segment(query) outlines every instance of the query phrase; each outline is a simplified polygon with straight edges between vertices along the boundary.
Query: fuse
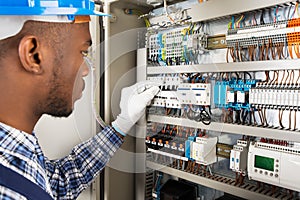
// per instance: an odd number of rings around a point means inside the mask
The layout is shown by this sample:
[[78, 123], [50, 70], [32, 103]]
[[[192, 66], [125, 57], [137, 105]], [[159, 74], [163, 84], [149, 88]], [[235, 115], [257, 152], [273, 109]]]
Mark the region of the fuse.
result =
[[236, 146], [235, 144], [232, 150], [231, 149], [230, 158], [230, 169], [237, 172], [245, 172], [247, 167], [247, 162], [248, 150], [249, 142], [244, 140], [238, 140]]
[[296, 105], [298, 105], [299, 107], [300, 103], [300, 90], [297, 90], [297, 97], [298, 101]]
[[237, 102], [240, 103], [245, 103], [246, 102], [245, 97], [245, 92], [243, 91], [237, 91]]
[[235, 102], [234, 95], [234, 91], [227, 91], [227, 94], [226, 103], [234, 103]]
[[151, 143], [150, 138], [150, 136], [147, 136], [146, 139], [145, 143], [146, 142], [148, 144], [150, 144]]
[[159, 139], [158, 144], [157, 144], [159, 147], [163, 147], [163, 143], [162, 139]]
[[294, 106], [298, 106], [299, 104], [298, 100], [299, 102], [298, 97], [299, 90], [294, 90], [294, 94], [293, 103]]
[[258, 104], [258, 89], [253, 89], [253, 102], [254, 104]]
[[280, 89], [279, 91], [280, 101], [279, 105], [285, 105], [285, 94], [284, 90]]
[[170, 148], [169, 141], [166, 141], [164, 145], [164, 147], [169, 149]]
[[289, 101], [288, 105], [290, 106], [294, 106], [294, 103], [293, 105], [294, 101], [294, 95], [295, 91], [293, 90], [288, 90]]
[[152, 138], [152, 142], [151, 143], [152, 145], [156, 145], [157, 143], [156, 142], [156, 138]]
[[175, 142], [173, 142], [171, 148], [173, 150], [177, 150], [177, 146]]
[[265, 104], [266, 100], [267, 100], [266, 91], [265, 89], [261, 89], [261, 99], [260, 104]]
[[284, 99], [284, 104], [282, 105], [287, 105], [285, 106], [289, 105], [289, 99], [290, 95], [289, 94], [289, 90], [283, 90], [284, 92], [283, 91]]
[[254, 92], [253, 94], [254, 90], [254, 89], [251, 88], [249, 91], [249, 102], [250, 104], [254, 104]]
[[271, 89], [271, 93], [272, 99], [271, 104], [273, 105], [277, 105], [277, 101], [276, 103], [278, 97], [276, 91], [273, 89]]
[[257, 89], [257, 104], [261, 104], [262, 102], [262, 93], [261, 89]]

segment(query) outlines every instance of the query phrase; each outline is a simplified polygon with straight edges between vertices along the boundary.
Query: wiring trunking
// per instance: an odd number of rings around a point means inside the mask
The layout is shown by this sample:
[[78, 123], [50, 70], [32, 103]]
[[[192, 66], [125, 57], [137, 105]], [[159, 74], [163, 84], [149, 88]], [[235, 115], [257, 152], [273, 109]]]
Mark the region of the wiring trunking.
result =
[[[147, 80], [159, 82], [161, 91], [157, 94], [147, 110], [148, 117], [146, 141], [149, 163], [168, 167], [179, 171], [171, 175], [178, 176], [183, 172], [185, 177], [190, 177], [195, 182], [194, 175], [200, 178], [199, 183], [209, 187], [214, 188], [246, 198], [269, 198], [278, 199], [299, 198], [299, 177], [293, 176], [300, 162], [298, 141], [300, 142], [299, 132], [300, 76], [299, 60], [300, 56], [300, 21], [298, 17], [298, 3], [291, 1], [243, 13], [233, 13], [214, 20], [193, 21], [193, 16], [189, 16], [193, 22], [187, 20], [173, 18], [173, 23], [169, 23], [150, 26], [146, 35], [147, 59]], [[203, 182], [202, 178], [216, 181], [210, 184]], [[219, 45], [213, 45], [216, 40]], [[231, 189], [223, 185], [230, 185]]]

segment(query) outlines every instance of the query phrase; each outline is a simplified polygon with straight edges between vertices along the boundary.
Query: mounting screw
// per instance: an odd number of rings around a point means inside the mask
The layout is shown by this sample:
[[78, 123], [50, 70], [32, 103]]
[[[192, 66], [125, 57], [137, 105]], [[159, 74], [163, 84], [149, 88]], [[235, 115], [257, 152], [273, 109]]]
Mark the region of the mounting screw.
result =
[[111, 23], [115, 23], [117, 20], [117, 16], [113, 14], [111, 14], [110, 21]]

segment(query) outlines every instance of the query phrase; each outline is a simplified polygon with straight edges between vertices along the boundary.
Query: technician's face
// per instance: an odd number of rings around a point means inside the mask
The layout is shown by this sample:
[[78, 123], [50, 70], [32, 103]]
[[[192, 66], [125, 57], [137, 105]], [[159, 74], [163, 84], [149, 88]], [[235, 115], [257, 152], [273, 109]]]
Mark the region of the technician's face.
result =
[[50, 82], [50, 90], [48, 98], [48, 107], [49, 111], [48, 114], [59, 117], [65, 117], [69, 116], [72, 112], [74, 106], [74, 102], [82, 96], [82, 92], [85, 86], [83, 78], [88, 75], [89, 71], [88, 67], [84, 62], [82, 51], [87, 51], [91, 43], [91, 38], [89, 30], [89, 23], [85, 23], [83, 24], [72, 24], [72, 28], [67, 38], [63, 41], [63, 48], [59, 50], [60, 56], [54, 58], [52, 79], [51, 77]]

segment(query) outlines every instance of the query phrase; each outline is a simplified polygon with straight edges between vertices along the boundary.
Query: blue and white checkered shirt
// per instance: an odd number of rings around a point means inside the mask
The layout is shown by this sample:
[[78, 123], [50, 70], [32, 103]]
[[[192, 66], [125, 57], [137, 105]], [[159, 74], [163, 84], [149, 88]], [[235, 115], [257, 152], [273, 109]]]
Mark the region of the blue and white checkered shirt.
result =
[[[85, 142], [74, 147], [69, 155], [59, 160], [50, 160], [45, 157], [34, 134], [29, 134], [11, 127], [4, 124], [0, 123], [0, 160], [1, 164], [17, 172], [44, 189], [55, 199], [74, 199], [91, 183], [115, 152], [121, 145], [123, 141], [115, 133], [111, 127], [107, 127], [104, 129], [97, 135]], [[0, 186], [0, 200], [26, 200], [26, 198], [21, 195], [2, 186]]]

